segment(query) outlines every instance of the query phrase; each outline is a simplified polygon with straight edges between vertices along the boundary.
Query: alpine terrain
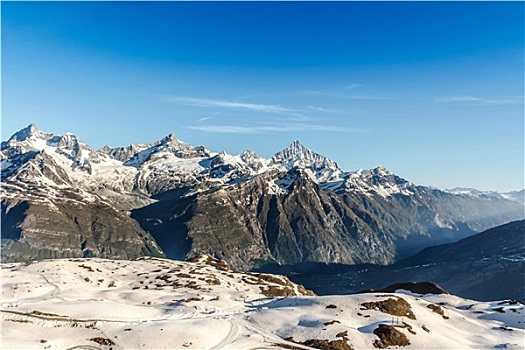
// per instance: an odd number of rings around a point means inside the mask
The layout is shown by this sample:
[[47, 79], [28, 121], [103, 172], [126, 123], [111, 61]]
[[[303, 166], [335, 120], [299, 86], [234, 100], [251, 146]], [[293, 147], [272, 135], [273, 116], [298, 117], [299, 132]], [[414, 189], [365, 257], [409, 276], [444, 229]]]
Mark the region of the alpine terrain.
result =
[[414, 184], [382, 167], [351, 172], [342, 170], [335, 162], [312, 151], [297, 141], [267, 160], [250, 151], [237, 155], [211, 151], [203, 146], [192, 146], [181, 141], [173, 134], [151, 144], [133, 144], [125, 147], [93, 149], [71, 133], [61, 136], [44, 132], [30, 124], [1, 145], [1, 177], [2, 261], [21, 261], [46, 258], [68, 258], [91, 257], [133, 259], [142, 256], [168, 257], [182, 260], [204, 254], [227, 260], [232, 268], [245, 270], [273, 265], [294, 265], [309, 262], [355, 264], [389, 264], [431, 245], [453, 242], [489, 228], [524, 217], [524, 206], [516, 194], [480, 193], [469, 191], [444, 191]]
[[30, 263], [2, 263], [2, 346], [7, 349], [238, 349], [319, 349], [340, 350], [397, 348], [420, 349], [524, 349], [524, 304], [509, 299], [489, 302], [479, 302], [457, 297], [432, 284], [406, 285], [391, 291], [342, 296], [318, 296], [278, 275], [232, 272], [226, 262], [203, 255], [186, 262], [155, 258], [140, 258], [132, 261], [112, 260], [96, 258], [75, 258], [39, 261]]
[[[292, 275], [294, 280], [322, 295], [329, 294], [346, 294], [359, 292], [365, 289], [380, 290], [386, 286], [402, 281], [434, 281], [454, 295], [479, 300], [496, 300], [512, 298], [525, 303], [525, 220], [520, 220], [499, 226], [461, 240], [457, 242], [430, 247], [423, 250], [415, 255], [388, 266], [355, 266], [341, 267], [346, 272], [332, 273], [328, 271], [313, 271]], [[338, 270], [332, 267], [332, 271]]]

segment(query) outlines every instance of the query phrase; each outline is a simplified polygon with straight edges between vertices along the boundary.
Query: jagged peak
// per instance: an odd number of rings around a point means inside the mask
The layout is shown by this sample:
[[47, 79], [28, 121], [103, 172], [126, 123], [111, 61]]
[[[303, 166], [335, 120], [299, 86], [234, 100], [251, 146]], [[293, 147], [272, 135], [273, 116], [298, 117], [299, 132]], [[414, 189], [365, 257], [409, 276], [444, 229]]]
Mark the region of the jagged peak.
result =
[[28, 125], [25, 129], [29, 129], [32, 133], [41, 131], [42, 130], [38, 129], [34, 123], [32, 123]]
[[111, 151], [113, 148], [106, 144], [107, 145], [105, 145], [98, 150], [99, 152], [107, 154], [107, 153], [111, 152]]
[[91, 148], [85, 144], [75, 135], [69, 132], [68, 132], [63, 135], [63, 136], [59, 137], [58, 147], [66, 147], [81, 146], [84, 148]]
[[178, 140], [175, 133], [171, 132], [173, 133], [171, 133], [166, 137], [171, 141], [178, 141]]
[[361, 179], [368, 183], [372, 185], [391, 186], [401, 186], [405, 187], [410, 186], [415, 186], [413, 183], [403, 178], [389, 170], [383, 166], [379, 166], [368, 170], [359, 170], [357, 173]]
[[305, 146], [298, 140], [294, 140], [291, 144], [282, 150], [276, 153], [272, 158], [277, 158], [289, 160], [297, 160], [302, 159], [316, 155], [322, 157]]
[[35, 124], [31, 122], [31, 124], [12, 135], [8, 142], [10, 143], [13, 142], [22, 142], [30, 138], [40, 138], [44, 139], [50, 137], [51, 135], [44, 132], [37, 128]]
[[373, 174], [386, 175], [396, 175], [384, 166], [378, 166], [378, 167], [371, 169], [371, 172], [375, 173]]
[[271, 160], [275, 164], [282, 164], [289, 168], [293, 166], [298, 166], [307, 167], [318, 170], [329, 167], [339, 169], [337, 163], [311, 150], [305, 146], [298, 140], [294, 140], [290, 145], [274, 155]]
[[258, 157], [256, 153], [250, 150], [244, 150], [241, 154], [240, 156], [243, 157]]
[[240, 158], [244, 161], [247, 162], [257, 160], [265, 161], [254, 152], [250, 150], [245, 150], [240, 154]]
[[303, 147], [307, 148], [299, 141], [301, 140], [296, 139], [292, 141], [291, 146], [299, 147]]
[[161, 144], [177, 144], [182, 142], [176, 137], [175, 133], [171, 132], [173, 133], [171, 133], [163, 138], [158, 142]]
[[397, 175], [385, 167], [383, 166], [376, 166], [378, 167], [367, 169], [360, 169], [355, 172], [355, 174], [362, 176], [391, 176], [397, 176]]
[[314, 152], [304, 145], [298, 140], [296, 139], [297, 140], [293, 140], [293, 142], [286, 148], [289, 149], [299, 151], [305, 151]]

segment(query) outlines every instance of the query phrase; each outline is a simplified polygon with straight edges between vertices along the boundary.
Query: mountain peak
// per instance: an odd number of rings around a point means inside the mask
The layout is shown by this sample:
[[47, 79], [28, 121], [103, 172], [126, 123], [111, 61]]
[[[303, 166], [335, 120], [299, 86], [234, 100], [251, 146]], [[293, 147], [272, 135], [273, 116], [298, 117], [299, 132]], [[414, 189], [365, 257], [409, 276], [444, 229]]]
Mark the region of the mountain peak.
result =
[[24, 141], [27, 139], [32, 137], [37, 138], [44, 138], [49, 135], [45, 133], [44, 132], [37, 128], [35, 124], [31, 123], [31, 124], [15, 133], [9, 140], [9, 142], [17, 141], [20, 142]]
[[298, 160], [300, 159], [311, 158], [312, 155], [318, 155], [305, 146], [298, 140], [294, 140], [290, 145], [279, 152], [274, 156], [281, 155], [290, 160], [294, 159]]
[[171, 133], [163, 138], [160, 142], [162, 144], [175, 145], [179, 143], [181, 143], [180, 142], [176, 136], [176, 134], [172, 132], [173, 133]]
[[173, 141], [178, 140], [175, 133], [171, 132], [173, 133], [171, 133], [167, 136], [170, 141]]
[[296, 139], [286, 148], [291, 149], [299, 151], [310, 151], [311, 153], [311, 150], [300, 142], [300, 141]]
[[274, 155], [271, 160], [275, 164], [280, 164], [288, 168], [292, 168], [296, 166], [304, 168], [310, 168], [313, 170], [320, 170], [328, 168], [332, 168], [339, 169], [336, 163], [321, 155], [314, 152], [305, 146], [298, 140], [294, 140], [289, 146]]
[[24, 129], [28, 129], [32, 132], [35, 132], [40, 131], [36, 126], [34, 123], [32, 123], [29, 125]]
[[371, 170], [374, 174], [383, 175], [396, 175], [385, 167], [383, 166], [379, 166]]

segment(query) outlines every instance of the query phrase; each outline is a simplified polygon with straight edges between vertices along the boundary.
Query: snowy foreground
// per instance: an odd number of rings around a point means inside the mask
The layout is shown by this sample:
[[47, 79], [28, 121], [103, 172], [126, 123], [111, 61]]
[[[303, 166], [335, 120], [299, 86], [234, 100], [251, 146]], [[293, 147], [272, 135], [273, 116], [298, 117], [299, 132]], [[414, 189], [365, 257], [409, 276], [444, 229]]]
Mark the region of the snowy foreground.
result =
[[192, 263], [150, 258], [133, 261], [121, 261], [97, 259], [68, 259], [23, 263], [2, 264], [2, 349], [269, 349], [273, 348], [306, 349], [312, 347], [342, 349], [373, 349], [377, 347], [402, 346], [412, 349], [489, 349], [521, 349], [525, 348], [524, 305], [511, 301], [478, 302], [449, 295], [417, 295], [409, 292], [364, 294], [344, 296], [309, 296], [307, 291], [278, 276], [229, 272], [227, 265], [208, 257], [201, 257]]

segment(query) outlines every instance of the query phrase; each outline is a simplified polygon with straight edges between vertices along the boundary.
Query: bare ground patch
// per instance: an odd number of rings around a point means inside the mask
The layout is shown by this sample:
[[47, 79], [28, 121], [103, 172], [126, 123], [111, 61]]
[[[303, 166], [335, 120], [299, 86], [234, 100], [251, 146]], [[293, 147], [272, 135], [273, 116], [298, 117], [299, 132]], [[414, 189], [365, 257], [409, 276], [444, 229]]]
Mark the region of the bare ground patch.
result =
[[413, 312], [412, 312], [410, 304], [405, 300], [403, 298], [397, 297], [397, 299], [391, 298], [381, 301], [366, 302], [361, 304], [364, 309], [371, 310], [376, 310], [396, 316], [408, 317], [409, 318], [415, 320], [416, 318]]
[[442, 316], [444, 320], [445, 319], [449, 319], [449, 317], [445, 315], [443, 309], [439, 306], [434, 304], [430, 304], [426, 306], [434, 312]]
[[375, 348], [384, 349], [390, 346], [406, 346], [410, 345], [409, 340], [406, 335], [398, 330], [393, 326], [384, 324], [380, 324], [378, 328], [373, 331], [375, 335], [377, 335], [380, 339], [375, 340], [373, 344]]

